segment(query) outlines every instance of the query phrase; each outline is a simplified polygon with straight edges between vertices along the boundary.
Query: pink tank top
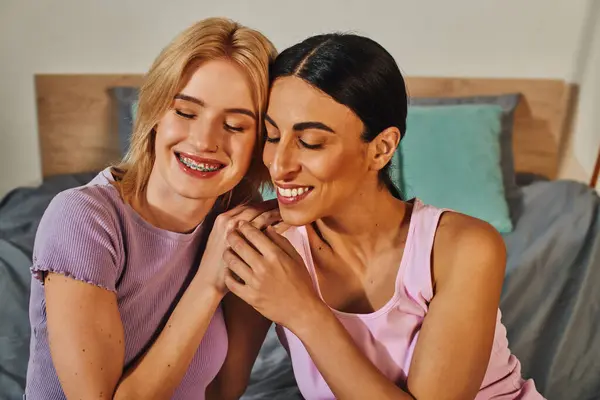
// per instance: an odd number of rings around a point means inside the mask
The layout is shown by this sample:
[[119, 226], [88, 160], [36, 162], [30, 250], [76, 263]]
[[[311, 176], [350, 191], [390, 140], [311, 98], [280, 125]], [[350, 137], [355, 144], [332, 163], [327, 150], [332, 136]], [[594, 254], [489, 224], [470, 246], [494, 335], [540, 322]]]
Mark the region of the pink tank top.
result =
[[[397, 275], [394, 295], [381, 309], [369, 314], [352, 314], [331, 310], [351, 335], [356, 344], [378, 369], [388, 378], [400, 386], [405, 387], [414, 350], [419, 337], [419, 332], [433, 296], [430, 262], [434, 239], [439, 219], [444, 210], [429, 206], [415, 200], [404, 253]], [[476, 399], [542, 399], [532, 380], [525, 381], [521, 378], [519, 361], [509, 351], [505, 328], [500, 321], [501, 316], [498, 312], [494, 343], [487, 371]], [[331, 391], [301, 342], [291, 331], [278, 326], [279, 337], [290, 354], [296, 379], [302, 395], [308, 400], [329, 400], [335, 398]], [[295, 227], [287, 231], [286, 235], [304, 260], [318, 294], [322, 298], [318, 283], [305, 227]]]

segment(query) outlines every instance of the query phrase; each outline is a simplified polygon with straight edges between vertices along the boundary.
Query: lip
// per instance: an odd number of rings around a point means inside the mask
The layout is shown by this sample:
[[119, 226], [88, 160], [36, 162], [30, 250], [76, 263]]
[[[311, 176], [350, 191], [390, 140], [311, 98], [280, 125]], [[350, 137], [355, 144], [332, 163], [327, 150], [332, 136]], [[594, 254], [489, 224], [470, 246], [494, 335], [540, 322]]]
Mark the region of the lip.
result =
[[225, 165], [223, 162], [213, 159], [206, 158], [200, 157], [187, 153], [183, 152], [175, 151], [176, 157], [178, 154], [191, 159], [199, 163], [203, 163], [216, 165], [220, 165], [222, 169]]
[[[179, 152], [175, 152], [174, 155], [177, 163], [183, 172], [192, 177], [202, 179], [208, 179], [213, 177], [217, 175], [224, 169], [225, 165], [219, 161], [212, 159], [203, 158], [191, 155], [187, 153]], [[214, 171], [199, 171], [191, 168], [184, 164], [180, 159], [179, 155], [181, 155], [191, 159], [199, 163], [211, 164], [220, 166], [220, 168]]]
[[312, 191], [312, 186], [308, 185], [287, 184], [281, 183], [281, 184], [274, 182], [275, 187], [279, 187], [285, 189], [290, 189], [299, 188], [310, 187]]
[[[311, 194], [314, 188], [314, 187], [306, 185], [293, 185], [289, 184], [283, 185], [276, 184], [275, 189], [278, 201], [283, 205], [293, 205], [297, 204]], [[300, 195], [293, 197], [288, 197], [282, 196], [279, 192], [278, 188], [287, 189], [302, 188], [309, 187], [310, 189]]]

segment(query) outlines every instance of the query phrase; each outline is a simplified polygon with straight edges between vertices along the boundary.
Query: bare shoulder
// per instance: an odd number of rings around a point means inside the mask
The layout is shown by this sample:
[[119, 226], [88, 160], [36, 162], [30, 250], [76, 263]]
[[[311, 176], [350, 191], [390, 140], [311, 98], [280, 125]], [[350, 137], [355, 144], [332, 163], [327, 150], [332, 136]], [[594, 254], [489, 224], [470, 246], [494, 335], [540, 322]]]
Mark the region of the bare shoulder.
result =
[[480, 275], [484, 278], [502, 282], [504, 275], [506, 260], [506, 251], [503, 239], [499, 232], [488, 223], [479, 219], [455, 212], [445, 212], [441, 217], [435, 239], [433, 253], [433, 265], [434, 281], [437, 283], [467, 274], [476, 276]]
[[503, 240], [499, 232], [491, 225], [484, 221], [464, 214], [453, 212], [446, 212], [441, 215], [438, 230], [436, 236], [436, 246], [451, 251], [461, 251], [489, 253], [497, 254], [498, 251], [504, 251], [505, 248]]

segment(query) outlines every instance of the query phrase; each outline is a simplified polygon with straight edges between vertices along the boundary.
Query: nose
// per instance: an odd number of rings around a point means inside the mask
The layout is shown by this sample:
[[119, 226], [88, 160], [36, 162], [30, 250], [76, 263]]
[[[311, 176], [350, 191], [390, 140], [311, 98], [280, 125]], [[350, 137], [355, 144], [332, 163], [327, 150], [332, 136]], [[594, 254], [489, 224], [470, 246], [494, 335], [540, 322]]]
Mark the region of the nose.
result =
[[284, 181], [293, 179], [300, 170], [301, 166], [298, 160], [298, 152], [294, 142], [293, 138], [288, 138], [284, 140], [283, 136], [275, 147], [272, 161], [269, 167], [271, 178], [276, 181]]
[[207, 118], [197, 120], [196, 124], [192, 124], [188, 135], [188, 139], [193, 146], [200, 152], [205, 152], [214, 153], [221, 147], [222, 133], [220, 129], [216, 126], [216, 121], [212, 121]]

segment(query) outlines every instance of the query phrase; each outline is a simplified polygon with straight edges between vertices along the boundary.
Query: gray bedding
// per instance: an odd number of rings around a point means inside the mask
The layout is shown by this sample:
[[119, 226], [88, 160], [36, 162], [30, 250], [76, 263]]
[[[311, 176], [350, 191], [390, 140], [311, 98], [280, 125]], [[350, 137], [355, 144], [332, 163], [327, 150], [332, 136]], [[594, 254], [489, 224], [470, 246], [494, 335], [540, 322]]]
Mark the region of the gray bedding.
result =
[[[596, 193], [578, 182], [536, 182], [523, 188], [523, 209], [514, 231], [504, 236], [509, 256], [501, 306], [511, 348], [522, 362], [524, 376], [535, 378], [537, 387], [550, 399], [600, 399], [600, 330], [596, 329], [600, 321], [600, 292], [596, 288], [600, 283], [600, 201]], [[28, 307], [29, 271], [34, 235], [41, 216], [52, 197], [59, 191], [88, 182], [93, 173], [53, 178], [36, 189], [17, 189], [0, 202], [0, 400], [21, 399], [25, 380], [29, 336]], [[244, 400], [300, 398], [294, 380], [290, 363], [272, 329], [264, 344], [252, 374], [250, 385]]]
[[524, 211], [519, 219], [514, 232], [505, 236], [508, 253], [507, 271], [501, 303], [504, 323], [507, 329], [511, 349], [523, 363], [523, 375], [534, 378], [536, 385], [548, 399], [575, 400], [600, 399], [600, 285], [600, 199], [594, 191], [581, 184], [570, 181], [537, 182], [524, 188]]

